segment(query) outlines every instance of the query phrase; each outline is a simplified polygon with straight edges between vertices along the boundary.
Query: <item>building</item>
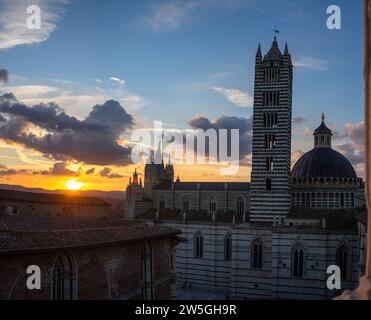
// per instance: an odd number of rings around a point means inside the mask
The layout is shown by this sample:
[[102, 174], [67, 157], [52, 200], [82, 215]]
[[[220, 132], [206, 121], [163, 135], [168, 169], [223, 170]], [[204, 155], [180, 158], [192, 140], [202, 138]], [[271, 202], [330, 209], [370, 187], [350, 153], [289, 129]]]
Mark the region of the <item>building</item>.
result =
[[5, 216], [16, 215], [24, 213], [37, 213], [45, 215], [56, 216], [85, 217], [109, 217], [111, 210], [111, 205], [103, 200], [93, 197], [87, 197], [69, 196], [65, 194], [59, 194], [39, 193], [10, 190], [0, 189], [0, 217]]
[[[175, 247], [178, 242], [179, 231], [165, 226], [158, 226], [132, 221], [101, 219], [78, 219], [62, 217], [45, 217], [39, 215], [32, 220], [25, 216], [20, 222], [18, 217], [9, 217], [0, 221], [0, 299], [7, 300], [60, 300], [151, 299], [172, 299], [175, 295]], [[29, 265], [38, 265], [41, 271], [41, 290], [29, 290], [26, 285], [27, 277], [26, 271]]]
[[[241, 299], [328, 299], [339, 293], [326, 288], [327, 268], [331, 265], [338, 265], [341, 270], [342, 289], [351, 289], [356, 287], [364, 269], [365, 214], [363, 184], [346, 158], [332, 148], [331, 142], [332, 132], [326, 125], [324, 115], [320, 126], [314, 132], [314, 148], [306, 153], [295, 165], [291, 172], [292, 102], [293, 68], [287, 43], [282, 54], [275, 37], [270, 49], [264, 57], [259, 44], [256, 57], [253, 126], [252, 166], [251, 183], [182, 183], [179, 179], [175, 181], [166, 176], [164, 164], [155, 167], [151, 162], [146, 165], [144, 187], [134, 177], [127, 187], [127, 202], [124, 214], [126, 218], [152, 222], [179, 229], [186, 241], [179, 244], [177, 251], [177, 273], [178, 297], [185, 291], [205, 292], [218, 297]], [[160, 172], [154, 179], [147, 175], [156, 170]], [[146, 181], [157, 181], [148, 186], [151, 191], [146, 192]]]

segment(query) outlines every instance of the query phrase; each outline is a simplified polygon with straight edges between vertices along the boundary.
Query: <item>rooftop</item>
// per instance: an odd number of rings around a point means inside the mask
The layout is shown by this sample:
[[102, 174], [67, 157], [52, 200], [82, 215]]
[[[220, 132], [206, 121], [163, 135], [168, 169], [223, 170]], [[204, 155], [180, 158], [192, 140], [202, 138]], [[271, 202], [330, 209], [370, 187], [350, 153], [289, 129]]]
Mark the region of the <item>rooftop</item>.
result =
[[8, 230], [0, 229], [0, 254], [13, 253], [22, 253], [32, 251], [47, 251], [59, 249], [65, 249], [89, 247], [96, 247], [122, 243], [126, 243], [141, 240], [168, 237], [180, 234], [180, 231], [166, 227], [149, 225], [145, 223], [139, 223], [127, 222], [127, 224], [115, 227], [97, 228], [74, 229], [64, 230], [38, 230], [30, 231]]
[[[203, 210], [189, 210], [186, 215], [185, 221], [190, 222], [212, 222], [212, 215], [207, 213], [207, 211]], [[175, 221], [183, 221], [183, 217], [180, 209], [166, 209], [159, 214], [158, 220]], [[233, 213], [235, 212], [229, 211], [228, 212], [222, 211], [217, 211], [215, 215], [215, 223], [233, 223]], [[136, 217], [137, 219], [146, 220], [150, 220], [152, 221], [156, 220], [156, 209], [151, 209]], [[242, 220], [236, 214], [235, 223], [242, 223]]]
[[248, 191], [250, 188], [250, 183], [245, 183], [235, 182], [237, 183], [225, 182], [176, 182], [173, 184], [170, 182], [163, 182], [152, 189], [157, 190], [171, 190], [174, 184], [174, 190], [198, 190], [198, 188], [201, 190], [223, 190], [244, 191]]
[[94, 197], [86, 197], [70, 196], [63, 194], [59, 194], [39, 193], [19, 191], [12, 190], [0, 189], [0, 201], [3, 199], [16, 201], [20, 201], [34, 203], [64, 204], [72, 204], [70, 203], [86, 205], [105, 206], [107, 207], [110, 206], [107, 202]]

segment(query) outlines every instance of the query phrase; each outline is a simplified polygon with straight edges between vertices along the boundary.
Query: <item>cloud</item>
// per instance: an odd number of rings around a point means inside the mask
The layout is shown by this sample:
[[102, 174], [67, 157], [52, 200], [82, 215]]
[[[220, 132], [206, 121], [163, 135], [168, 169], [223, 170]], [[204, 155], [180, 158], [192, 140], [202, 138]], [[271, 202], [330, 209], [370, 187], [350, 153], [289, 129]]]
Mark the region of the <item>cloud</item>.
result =
[[[227, 116], [223, 115], [219, 118], [215, 119], [211, 121], [207, 118], [201, 115], [198, 115], [190, 120], [189, 120], [188, 124], [194, 129], [200, 129], [204, 130], [213, 129], [217, 130], [221, 129], [225, 129], [229, 130], [234, 129], [239, 129], [239, 146], [240, 160], [246, 161], [246, 157], [251, 154], [252, 134], [252, 117], [248, 118], [243, 118], [232, 116]], [[228, 150], [230, 149], [228, 146]]]
[[212, 90], [223, 95], [226, 99], [236, 106], [242, 108], [246, 108], [253, 107], [253, 97], [252, 97], [247, 93], [249, 92], [244, 92], [237, 89], [229, 89], [221, 87], [212, 87]]
[[359, 146], [364, 146], [365, 142], [365, 129], [364, 122], [358, 122], [360, 123], [352, 124], [346, 124], [345, 129], [346, 133], [350, 139], [352, 139], [353, 142]]
[[95, 173], [95, 168], [90, 168], [92, 169], [88, 169], [85, 173], [87, 175], [91, 175]]
[[313, 130], [309, 128], [305, 127], [303, 132], [304, 136], [312, 136], [313, 134]]
[[103, 177], [111, 179], [122, 178], [123, 176], [119, 174], [115, 173], [113, 173], [111, 168], [106, 167], [102, 169], [99, 173], [100, 176]]
[[28, 174], [29, 172], [29, 170], [24, 169], [18, 170], [10, 168], [7, 167], [7, 166], [0, 164], [0, 177], [3, 176], [8, 176], [20, 174]]
[[9, 74], [7, 70], [5, 69], [0, 69], [0, 83], [5, 83], [5, 84], [9, 82]]
[[50, 174], [54, 176], [79, 176], [79, 173], [71, 170], [67, 168], [67, 164], [64, 162], [59, 162], [54, 164], [52, 170], [51, 168]]
[[119, 86], [119, 87], [123, 88], [125, 85], [125, 80], [119, 79], [121, 78], [114, 77], [110, 77], [110, 80], [117, 83]]
[[293, 124], [295, 125], [299, 125], [304, 123], [308, 120], [306, 118], [299, 116], [297, 117], [293, 117]]
[[0, 122], [0, 139], [21, 145], [27, 148], [35, 150], [47, 157], [63, 162], [73, 160], [93, 165], [125, 165], [131, 162], [130, 155], [131, 149], [118, 143], [119, 137], [134, 125], [134, 120], [117, 101], [109, 100], [101, 105], [95, 105], [90, 113], [83, 121], [67, 114], [57, 105], [53, 103], [39, 104], [29, 107], [18, 101], [13, 94], [4, 94], [0, 99], [0, 112], [5, 121]]
[[327, 70], [330, 66], [330, 62], [326, 60], [324, 60], [308, 57], [300, 57], [296, 59], [294, 59], [293, 63], [294, 67], [299, 68], [316, 70], [321, 71]]
[[112, 99], [121, 103], [125, 108], [131, 112], [135, 112], [139, 109], [151, 103], [139, 95], [129, 91], [125, 88], [120, 86], [108, 79], [99, 83], [90, 79], [85, 82], [78, 83], [70, 80], [53, 78], [37, 80], [24, 77], [23, 76], [13, 75], [12, 77], [14, 85], [3, 87], [0, 84], [0, 95], [11, 92], [21, 101], [27, 105], [32, 105], [50, 102], [57, 104], [65, 110], [71, 115], [81, 118], [85, 118], [90, 106], [103, 103], [105, 101]]
[[340, 153], [341, 152], [354, 166], [361, 164], [363, 164], [364, 160], [364, 155], [365, 157], [363, 150], [358, 149], [354, 144], [350, 143], [346, 143], [346, 144], [339, 145], [336, 147]]
[[232, 10], [244, 7], [250, 7], [257, 4], [260, 1], [254, 0], [191, 0], [183, 1], [180, 0], [176, 1], [170, 1], [160, 2], [153, 6], [151, 12], [146, 16], [140, 19], [140, 25], [150, 29], [156, 32], [167, 32], [175, 30], [188, 23], [191, 21], [196, 21], [217, 9]]
[[365, 131], [364, 122], [360, 122], [355, 124], [345, 124], [345, 134], [341, 136], [345, 141], [345, 143], [336, 146], [336, 150], [337, 149], [354, 165], [357, 170], [359, 174], [364, 174], [365, 164]]
[[[60, 20], [65, 10], [66, 5], [69, 1], [65, 0], [13, 0], [11, 1], [4, 1], [0, 2], [0, 49], [6, 49], [21, 45], [30, 45], [46, 41], [57, 28], [57, 24]], [[36, 5], [40, 7], [41, 11], [41, 29], [28, 29], [26, 23], [30, 15], [27, 12], [27, 7], [31, 5]]]

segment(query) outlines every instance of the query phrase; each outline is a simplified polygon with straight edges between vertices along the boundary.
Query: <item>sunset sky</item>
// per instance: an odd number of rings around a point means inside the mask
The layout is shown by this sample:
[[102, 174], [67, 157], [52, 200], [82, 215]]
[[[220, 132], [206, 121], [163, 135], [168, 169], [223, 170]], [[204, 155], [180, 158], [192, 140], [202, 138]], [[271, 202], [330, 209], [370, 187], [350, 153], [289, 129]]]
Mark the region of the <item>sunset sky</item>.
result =
[[[65, 189], [68, 181], [70, 186], [84, 189], [123, 190], [135, 167], [142, 173], [143, 167], [130, 163], [130, 133], [137, 128], [153, 128], [153, 121], [162, 121], [166, 129], [209, 128], [241, 129], [240, 148], [243, 158], [238, 176], [220, 176], [220, 166], [177, 165], [174, 172], [184, 181], [250, 181], [251, 138], [254, 66], [255, 53], [260, 42], [264, 54], [269, 49], [274, 34], [269, 30], [276, 27], [281, 31], [278, 37], [280, 48], [287, 42], [295, 64], [293, 107], [293, 162], [313, 145], [312, 131], [319, 125], [322, 111], [326, 114], [326, 122], [334, 131], [333, 146], [352, 162], [359, 175], [363, 177], [363, 98], [362, 1], [336, 0], [342, 11], [342, 30], [330, 30], [326, 26], [326, 9], [334, 1], [314, 0], [191, 0], [187, 1], [49, 0], [0, 0], [0, 104], [0, 184], [13, 184], [50, 189]], [[27, 6], [36, 3], [41, 9], [41, 30], [26, 29]]]

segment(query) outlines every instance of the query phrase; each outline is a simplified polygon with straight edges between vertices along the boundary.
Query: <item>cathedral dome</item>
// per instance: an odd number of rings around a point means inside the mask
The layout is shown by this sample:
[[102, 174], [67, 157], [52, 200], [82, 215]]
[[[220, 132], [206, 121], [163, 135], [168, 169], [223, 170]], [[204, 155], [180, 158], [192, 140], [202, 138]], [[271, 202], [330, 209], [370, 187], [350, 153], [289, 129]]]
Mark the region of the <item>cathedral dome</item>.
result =
[[356, 172], [350, 162], [340, 153], [332, 149], [331, 145], [332, 131], [325, 125], [325, 115], [322, 114], [321, 119], [322, 121], [320, 126], [314, 130], [313, 137], [314, 135], [314, 149], [313, 149], [302, 156], [295, 165], [292, 171], [292, 178], [357, 178]]
[[308, 152], [301, 157], [297, 162], [294, 167], [292, 171], [292, 178], [318, 178], [322, 177], [326, 178], [330, 177], [335, 178], [357, 178], [356, 172], [351, 164], [343, 155], [336, 151], [331, 148], [319, 147]]

